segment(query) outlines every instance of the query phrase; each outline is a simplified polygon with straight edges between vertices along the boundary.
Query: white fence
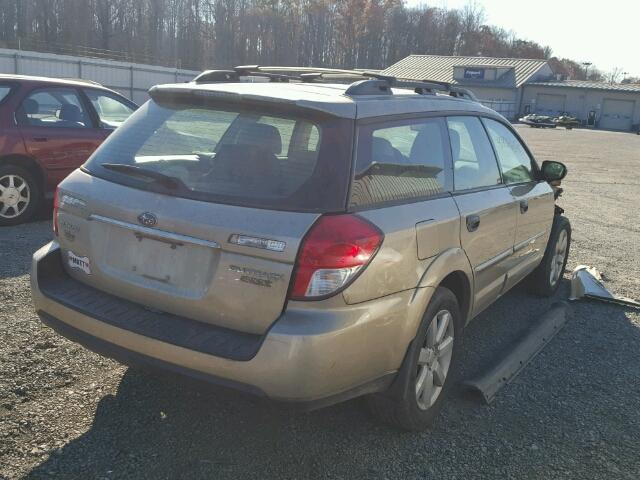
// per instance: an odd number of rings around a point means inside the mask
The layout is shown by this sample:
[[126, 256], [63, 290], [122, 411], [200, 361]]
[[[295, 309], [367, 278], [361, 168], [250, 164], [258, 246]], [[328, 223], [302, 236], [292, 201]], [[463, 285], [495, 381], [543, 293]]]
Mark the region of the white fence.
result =
[[139, 104], [143, 103], [148, 99], [147, 92], [152, 85], [167, 83], [177, 83], [189, 81], [200, 72], [187, 70], [90, 58], [8, 49], [0, 49], [0, 73], [44, 76], [60, 78], [71, 78], [93, 80], [124, 95]]
[[509, 120], [514, 120], [518, 112], [516, 110], [516, 102], [504, 101], [487, 100], [479, 99], [480, 103], [489, 108], [490, 108], [499, 113]]

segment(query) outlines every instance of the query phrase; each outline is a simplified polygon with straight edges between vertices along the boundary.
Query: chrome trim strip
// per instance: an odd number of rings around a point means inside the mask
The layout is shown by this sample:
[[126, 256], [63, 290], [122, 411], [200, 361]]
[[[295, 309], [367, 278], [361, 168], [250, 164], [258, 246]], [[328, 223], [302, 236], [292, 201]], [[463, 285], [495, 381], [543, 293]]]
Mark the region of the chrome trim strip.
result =
[[476, 273], [478, 273], [496, 264], [513, 254], [513, 248], [509, 248], [509, 249], [502, 252], [496, 256], [480, 264], [474, 269]]
[[163, 239], [178, 243], [187, 243], [215, 249], [219, 249], [221, 248], [220, 244], [214, 241], [210, 241], [188, 236], [168, 232], [138, 225], [94, 214], [91, 214], [88, 219], [94, 221], [116, 226], [136, 232], [147, 235], [152, 238], [156, 237], [159, 239]]
[[523, 241], [515, 245], [513, 250], [516, 252], [524, 248], [528, 245], [532, 243], [536, 240], [546, 234], [546, 230], [535, 235], [530, 238]]

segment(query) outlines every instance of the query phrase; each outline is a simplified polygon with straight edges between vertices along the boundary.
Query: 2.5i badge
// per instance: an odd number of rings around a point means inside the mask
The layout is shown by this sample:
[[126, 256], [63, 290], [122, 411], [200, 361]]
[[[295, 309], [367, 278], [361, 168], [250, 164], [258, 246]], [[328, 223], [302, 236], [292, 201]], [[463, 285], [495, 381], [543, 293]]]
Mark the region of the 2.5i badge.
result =
[[70, 267], [80, 269], [85, 273], [90, 275], [91, 273], [90, 262], [88, 257], [82, 257], [78, 256], [71, 251], [68, 251], [68, 263]]

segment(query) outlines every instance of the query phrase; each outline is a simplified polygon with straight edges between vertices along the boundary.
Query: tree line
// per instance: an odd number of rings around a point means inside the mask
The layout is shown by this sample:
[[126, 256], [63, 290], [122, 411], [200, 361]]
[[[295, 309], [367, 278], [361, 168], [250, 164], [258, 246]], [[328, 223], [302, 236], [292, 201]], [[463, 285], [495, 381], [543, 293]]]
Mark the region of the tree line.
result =
[[[408, 6], [401, 0], [56, 0], [0, 0], [0, 46], [115, 58], [192, 69], [219, 68], [242, 64], [321, 66], [348, 68], [384, 68], [411, 54], [455, 55], [549, 59], [553, 53], [549, 47], [518, 38], [513, 32], [486, 24], [483, 8], [472, 2], [458, 10], [426, 5]], [[556, 59], [556, 63], [576, 78], [584, 78], [578, 63]]]

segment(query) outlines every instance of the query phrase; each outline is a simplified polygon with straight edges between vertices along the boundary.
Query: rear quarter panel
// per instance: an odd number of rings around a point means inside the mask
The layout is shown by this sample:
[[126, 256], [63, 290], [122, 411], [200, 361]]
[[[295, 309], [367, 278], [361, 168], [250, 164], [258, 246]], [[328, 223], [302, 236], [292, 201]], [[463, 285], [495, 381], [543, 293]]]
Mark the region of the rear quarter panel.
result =
[[359, 277], [343, 293], [346, 303], [355, 304], [401, 291], [415, 288], [419, 285], [431, 263], [443, 252], [451, 248], [460, 246], [459, 234], [460, 224], [459, 213], [454, 200], [449, 196], [408, 204], [386, 207], [359, 212], [359, 215], [373, 223], [383, 231], [385, 238], [375, 257]]

